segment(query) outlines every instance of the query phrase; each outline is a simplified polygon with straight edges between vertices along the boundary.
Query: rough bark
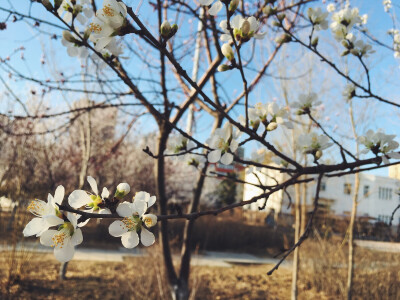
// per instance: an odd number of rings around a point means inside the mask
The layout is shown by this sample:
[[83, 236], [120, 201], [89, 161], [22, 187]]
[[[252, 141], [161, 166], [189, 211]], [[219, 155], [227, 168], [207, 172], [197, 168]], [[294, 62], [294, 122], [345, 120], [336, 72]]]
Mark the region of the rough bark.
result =
[[[300, 185], [296, 183], [295, 188], [295, 234], [294, 239], [295, 237], [294, 243], [296, 244], [298, 242], [300, 235], [300, 226], [301, 222], [300, 217], [301, 217], [300, 206]], [[293, 300], [297, 299], [298, 290], [297, 289], [298, 272], [299, 260], [299, 247], [297, 247], [294, 251], [292, 274], [291, 300], [292, 299]]]

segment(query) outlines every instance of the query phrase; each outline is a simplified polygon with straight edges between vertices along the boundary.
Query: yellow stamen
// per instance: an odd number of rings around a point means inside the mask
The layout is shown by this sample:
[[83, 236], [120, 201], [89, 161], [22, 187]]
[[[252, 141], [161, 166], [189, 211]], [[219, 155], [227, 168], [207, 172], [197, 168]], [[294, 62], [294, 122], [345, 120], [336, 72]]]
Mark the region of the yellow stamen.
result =
[[104, 16], [113, 17], [115, 15], [115, 11], [110, 7], [110, 4], [109, 4], [105, 6], [104, 6], [102, 10], [103, 10], [103, 16], [106, 15]]
[[28, 211], [35, 215], [36, 215], [40, 216], [44, 214], [45, 210], [45, 207], [43, 203], [36, 199], [31, 201], [27, 208]]
[[102, 29], [100, 25], [95, 23], [90, 23], [89, 28], [90, 31], [95, 33], [98, 34], [102, 31]]

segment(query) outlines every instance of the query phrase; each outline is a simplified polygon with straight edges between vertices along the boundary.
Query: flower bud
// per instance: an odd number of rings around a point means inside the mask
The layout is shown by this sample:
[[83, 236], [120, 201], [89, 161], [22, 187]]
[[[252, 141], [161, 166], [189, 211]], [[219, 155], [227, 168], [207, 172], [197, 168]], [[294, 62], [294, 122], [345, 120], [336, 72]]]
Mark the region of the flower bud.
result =
[[280, 22], [281, 22], [285, 19], [286, 15], [284, 14], [279, 14], [277, 17]]
[[58, 9], [61, 5], [63, 1], [64, 0], [54, 0], [54, 9], [57, 10], [58, 10]]
[[230, 61], [234, 60], [235, 59], [234, 57], [234, 53], [232, 47], [231, 48], [230, 44], [226, 43], [222, 45], [221, 50], [223, 55]]
[[250, 122], [250, 124], [253, 128], [254, 131], [258, 131], [256, 130], [258, 129], [260, 124], [260, 120], [258, 119], [252, 122]]
[[359, 56], [359, 53], [357, 49], [351, 49], [350, 52], [352, 54], [355, 56]]
[[83, 38], [85, 39], [83, 40], [88, 40], [90, 36], [91, 32], [90, 28], [86, 28], [84, 32]]
[[251, 28], [250, 24], [248, 20], [245, 20], [242, 25], [241, 28], [242, 37], [243, 36], [247, 36], [249, 33]]
[[311, 46], [315, 48], [316, 47], [317, 47], [319, 40], [319, 39], [320, 38], [316, 37], [312, 40], [311, 45]]
[[341, 56], [345, 56], [349, 54], [351, 52], [349, 50], [345, 50], [345, 51], [341, 53]]
[[270, 5], [267, 6], [263, 8], [263, 13], [266, 14], [267, 18], [268, 17], [272, 15], [275, 14], [275, 9]]
[[120, 183], [117, 187], [117, 189], [115, 193], [115, 197], [120, 199], [127, 195], [130, 191], [130, 187], [128, 183]]
[[65, 31], [62, 32], [63, 39], [64, 39], [69, 42], [71, 43], [75, 43], [79, 41], [75, 38], [74, 37], [70, 32], [65, 30]]
[[280, 27], [281, 25], [279, 22], [275, 21], [274, 22], [273, 20], [272, 25], [276, 27]]
[[161, 24], [160, 31], [161, 35], [165, 38], [167, 38], [170, 34], [171, 32], [171, 28], [172, 30], [170, 23], [166, 20]]
[[316, 160], [317, 160], [321, 158], [323, 154], [322, 150], [318, 150], [316, 151], [314, 156]]
[[228, 65], [222, 64], [223, 65], [219, 65], [217, 69], [219, 72], [224, 72], [230, 70], [230, 67]]
[[42, 0], [42, 4], [48, 11], [52, 11], [53, 9], [53, 7], [49, 0]]
[[266, 126], [267, 131], [271, 131], [275, 130], [278, 126], [279, 125], [275, 122], [270, 122], [267, 127]]
[[275, 39], [276, 43], [281, 44], [287, 43], [291, 41], [291, 36], [287, 34], [282, 34], [282, 35]]
[[177, 24], [173, 24], [171, 28], [171, 35], [174, 35], [178, 30], [178, 25]]
[[237, 8], [239, 4], [240, 0], [231, 0], [229, 7], [229, 11], [232, 12], [234, 12]]

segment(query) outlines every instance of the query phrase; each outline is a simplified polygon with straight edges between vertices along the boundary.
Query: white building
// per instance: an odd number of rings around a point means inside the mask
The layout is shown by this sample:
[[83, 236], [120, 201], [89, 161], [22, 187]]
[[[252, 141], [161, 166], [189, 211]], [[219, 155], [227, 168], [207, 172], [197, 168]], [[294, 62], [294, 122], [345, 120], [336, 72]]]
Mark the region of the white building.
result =
[[[368, 174], [360, 174], [360, 184], [358, 198], [357, 217], [370, 217], [388, 224], [394, 210], [400, 203], [400, 181], [399, 179]], [[352, 196], [354, 192], [354, 187], [355, 175], [345, 175], [345, 176], [330, 178], [323, 178], [320, 192], [319, 205], [335, 215], [349, 215], [352, 208]], [[281, 212], [290, 213], [294, 206], [288, 210], [289, 200], [288, 196], [281, 190], [271, 195], [266, 206], [267, 211], [273, 210], [277, 213]], [[246, 182], [257, 183], [259, 178], [264, 185], [272, 185], [275, 181], [282, 182], [284, 179], [284, 175], [278, 172], [264, 169], [260, 172], [256, 172], [257, 176], [253, 174], [246, 174]], [[248, 200], [258, 195], [263, 192], [260, 188], [247, 184], [244, 186], [244, 200]], [[315, 195], [316, 181], [307, 184], [307, 206], [311, 211]], [[263, 199], [247, 207], [247, 209], [256, 210], [264, 203]], [[400, 210], [398, 210], [394, 216], [392, 224], [396, 225], [400, 223]], [[294, 202], [294, 190], [292, 186], [288, 191]]]

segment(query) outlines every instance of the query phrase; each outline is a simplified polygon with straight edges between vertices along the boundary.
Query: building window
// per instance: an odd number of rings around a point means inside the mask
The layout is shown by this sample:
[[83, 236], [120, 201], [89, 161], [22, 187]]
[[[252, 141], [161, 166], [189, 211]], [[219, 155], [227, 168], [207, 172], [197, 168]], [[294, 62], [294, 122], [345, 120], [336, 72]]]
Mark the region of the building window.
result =
[[320, 189], [322, 191], [326, 191], [326, 182], [321, 182]]
[[363, 194], [365, 198], [366, 196], [366, 199], [369, 195], [369, 185], [364, 185], [364, 187]]
[[391, 200], [392, 199], [393, 189], [391, 188], [387, 188], [379, 187], [379, 199], [387, 200]]
[[345, 183], [344, 186], [344, 194], [350, 195], [351, 194], [351, 190], [352, 188], [351, 183]]

